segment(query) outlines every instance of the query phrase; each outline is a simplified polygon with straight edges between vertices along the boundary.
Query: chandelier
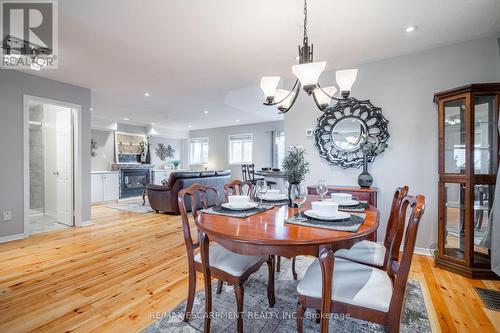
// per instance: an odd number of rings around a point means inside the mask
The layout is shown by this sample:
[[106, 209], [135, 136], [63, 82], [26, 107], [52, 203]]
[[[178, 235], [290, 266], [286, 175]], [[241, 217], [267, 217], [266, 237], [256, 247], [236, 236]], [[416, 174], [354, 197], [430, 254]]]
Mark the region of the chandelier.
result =
[[265, 97], [264, 105], [269, 106], [277, 106], [280, 113], [284, 113], [288, 112], [295, 102], [301, 86], [308, 95], [312, 95], [315, 103], [320, 110], [324, 111], [330, 104], [332, 100], [340, 101], [349, 97], [351, 88], [356, 79], [358, 70], [356, 69], [341, 70], [336, 72], [336, 80], [339, 87], [341, 98], [333, 97], [337, 90], [336, 86], [321, 87], [317, 81], [327, 65], [325, 61], [317, 62], [313, 62], [313, 44], [309, 45], [307, 33], [307, 0], [304, 0], [304, 30], [303, 45], [298, 47], [299, 54], [298, 59], [300, 64], [292, 66], [292, 72], [297, 78], [291, 90], [278, 89], [278, 85], [280, 80], [280, 76], [264, 76], [261, 80], [260, 87], [264, 93]]

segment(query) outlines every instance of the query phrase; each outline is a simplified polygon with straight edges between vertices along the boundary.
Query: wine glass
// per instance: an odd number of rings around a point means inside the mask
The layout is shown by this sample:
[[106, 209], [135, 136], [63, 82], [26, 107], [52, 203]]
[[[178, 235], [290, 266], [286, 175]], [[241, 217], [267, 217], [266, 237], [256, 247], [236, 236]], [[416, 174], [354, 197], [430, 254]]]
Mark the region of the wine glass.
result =
[[255, 190], [260, 201], [259, 208], [261, 208], [263, 207], [262, 203], [263, 197], [267, 192], [267, 182], [264, 180], [257, 180]]
[[302, 184], [292, 184], [291, 188], [291, 192], [290, 195], [293, 203], [295, 203], [298, 207], [298, 216], [301, 220], [300, 209], [302, 204], [306, 201], [307, 197], [307, 192], [305, 186]]
[[327, 181], [325, 180], [319, 180], [317, 183], [316, 187], [316, 191], [321, 197], [321, 201], [325, 200], [324, 199], [324, 196], [328, 191]]

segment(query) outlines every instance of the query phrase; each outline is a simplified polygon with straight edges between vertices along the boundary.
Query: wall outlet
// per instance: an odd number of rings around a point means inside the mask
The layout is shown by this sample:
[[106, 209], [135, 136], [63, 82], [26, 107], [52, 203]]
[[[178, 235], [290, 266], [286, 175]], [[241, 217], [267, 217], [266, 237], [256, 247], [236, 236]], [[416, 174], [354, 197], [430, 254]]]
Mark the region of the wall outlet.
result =
[[4, 211], [2, 215], [3, 219], [3, 222], [7, 222], [12, 221], [12, 212], [10, 211]]
[[306, 129], [306, 137], [312, 137], [314, 133], [314, 129]]

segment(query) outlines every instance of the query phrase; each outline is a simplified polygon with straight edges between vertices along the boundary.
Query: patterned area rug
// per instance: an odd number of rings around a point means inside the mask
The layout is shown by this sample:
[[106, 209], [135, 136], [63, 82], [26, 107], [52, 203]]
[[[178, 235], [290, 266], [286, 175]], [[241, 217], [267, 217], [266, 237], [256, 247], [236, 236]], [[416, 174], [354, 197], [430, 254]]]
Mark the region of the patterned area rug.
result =
[[[297, 299], [296, 287], [298, 282], [292, 279], [290, 260], [281, 259], [281, 272], [276, 274], [276, 303], [274, 308], [269, 308], [267, 300], [267, 265], [263, 265], [261, 269], [250, 277], [244, 286], [245, 290], [244, 301], [244, 331], [253, 333], [262, 332], [296, 333], [295, 311]], [[142, 333], [181, 333], [202, 332], [204, 324], [204, 294], [203, 290], [196, 294], [193, 309], [192, 317], [187, 324], [182, 321], [185, 308], [185, 301], [168, 313], [160, 313], [150, 315], [158, 320], [145, 329]], [[421, 289], [419, 283], [415, 281], [409, 281], [406, 293], [405, 308], [402, 317], [401, 332], [431, 332], [430, 324]], [[216, 295], [216, 282], [212, 286], [214, 319], [212, 319], [211, 332], [236, 332], [235, 312], [236, 308], [235, 297], [232, 286], [225, 285], [222, 294]], [[355, 319], [332, 315], [334, 319], [330, 319], [330, 332], [387, 332], [386, 327], [372, 323]], [[304, 324], [304, 332], [319, 332], [319, 325], [314, 321], [315, 310], [308, 310], [305, 315]], [[312, 259], [303, 257], [297, 257], [297, 270], [300, 280]]]
[[153, 212], [153, 210], [146, 201], [146, 205], [142, 205], [142, 201], [135, 201], [133, 202], [123, 202], [111, 204], [107, 205], [106, 207], [110, 208], [115, 209], [133, 212], [138, 213], [149, 213]]

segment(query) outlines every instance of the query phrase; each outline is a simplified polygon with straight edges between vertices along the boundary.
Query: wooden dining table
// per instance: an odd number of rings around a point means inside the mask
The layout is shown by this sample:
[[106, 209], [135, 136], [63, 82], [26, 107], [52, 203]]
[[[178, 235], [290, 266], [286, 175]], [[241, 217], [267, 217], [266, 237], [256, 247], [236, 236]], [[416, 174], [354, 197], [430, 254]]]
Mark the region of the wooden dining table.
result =
[[[212, 313], [212, 294], [209, 258], [209, 245], [212, 240], [233, 252], [245, 255], [275, 255], [290, 258], [301, 255], [312, 256], [319, 258], [322, 274], [322, 314], [329, 314], [330, 310], [332, 289], [332, 277], [334, 266], [334, 251], [343, 248], [349, 248], [356, 242], [369, 238], [372, 233], [376, 231], [379, 225], [379, 211], [371, 205], [365, 210], [366, 218], [356, 233], [285, 223], [285, 220], [298, 212], [298, 208], [289, 208], [285, 204], [245, 218], [232, 217], [205, 213], [200, 214], [195, 222], [199, 232], [199, 239], [204, 278], [205, 294], [205, 325], [204, 332], [209, 332]], [[322, 333], [328, 332], [329, 315], [321, 315], [320, 327]], [[319, 196], [309, 195], [301, 210], [310, 208], [310, 202], [319, 200]]]

